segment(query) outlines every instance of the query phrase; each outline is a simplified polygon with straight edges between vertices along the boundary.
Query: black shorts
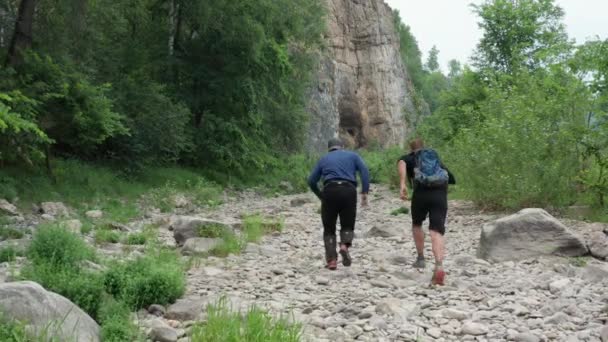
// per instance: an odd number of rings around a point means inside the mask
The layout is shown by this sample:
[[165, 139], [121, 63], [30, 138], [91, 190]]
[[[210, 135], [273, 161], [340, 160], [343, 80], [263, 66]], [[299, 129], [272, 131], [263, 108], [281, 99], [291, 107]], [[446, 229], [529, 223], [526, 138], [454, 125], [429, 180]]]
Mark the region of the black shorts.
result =
[[447, 213], [447, 189], [423, 189], [415, 191], [414, 192], [411, 203], [411, 214], [413, 225], [421, 225], [426, 220], [427, 214], [429, 217], [429, 229], [436, 231], [443, 235], [445, 232], [445, 224]]

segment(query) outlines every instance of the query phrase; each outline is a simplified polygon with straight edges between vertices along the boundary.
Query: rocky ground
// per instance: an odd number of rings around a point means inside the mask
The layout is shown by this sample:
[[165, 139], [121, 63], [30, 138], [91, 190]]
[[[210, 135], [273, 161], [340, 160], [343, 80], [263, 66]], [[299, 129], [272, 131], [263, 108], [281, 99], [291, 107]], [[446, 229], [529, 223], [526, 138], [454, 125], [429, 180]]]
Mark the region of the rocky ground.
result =
[[[353, 265], [333, 271], [325, 270], [319, 202], [312, 194], [305, 194], [268, 198], [249, 192], [226, 198], [223, 206], [206, 209], [178, 209], [172, 214], [149, 213], [145, 220], [131, 223], [120, 228], [133, 231], [151, 223], [160, 224], [159, 237], [169, 245], [177, 245], [170, 223], [186, 215], [225, 222], [238, 222], [243, 215], [258, 213], [268, 217], [282, 217], [285, 223], [283, 231], [266, 236], [257, 244], [248, 244], [243, 253], [226, 257], [195, 258], [196, 263], [187, 273], [188, 287], [185, 296], [169, 307], [154, 306], [138, 313], [138, 321], [152, 339], [160, 341], [188, 341], [187, 332], [194, 321], [205, 319], [204, 307], [224, 296], [235, 309], [247, 310], [252, 304], [267, 309], [273, 314], [303, 323], [305, 341], [608, 341], [608, 263], [587, 256], [574, 258], [547, 256], [493, 263], [476, 258], [482, 225], [508, 214], [485, 213], [464, 201], [450, 201], [447, 225], [446, 287], [431, 287], [432, 253], [427, 239], [427, 270], [419, 271], [410, 266], [416, 255], [410, 232], [411, 219], [408, 214], [390, 215], [394, 210], [404, 205], [395, 192], [381, 187], [374, 187], [368, 208], [359, 208], [354, 245], [352, 249]], [[608, 225], [559, 219], [584, 241], [589, 241], [606, 229]], [[126, 251], [118, 244], [109, 244], [102, 247], [105, 254], [120, 254]], [[141, 253], [136, 248], [128, 253]]]
[[[203, 217], [224, 220], [255, 212], [285, 218], [285, 230], [281, 233], [265, 237], [259, 244], [250, 244], [243, 255], [206, 259], [188, 272], [188, 290], [185, 298], [169, 309], [168, 317], [176, 318], [210, 299], [225, 294], [233, 306], [244, 309], [253, 304], [267, 308], [276, 315], [284, 315], [304, 324], [306, 340], [315, 341], [572, 341], [600, 341], [600, 334], [606, 337], [608, 316], [608, 264], [590, 257], [578, 258], [545, 257], [491, 264], [476, 257], [481, 225], [504, 215], [481, 213], [465, 201], [450, 201], [447, 228], [446, 286], [437, 288], [430, 286], [432, 263], [430, 245], [427, 238], [427, 269], [421, 272], [410, 268], [416, 254], [409, 230], [411, 222], [409, 215], [391, 216], [390, 212], [403, 205], [394, 192], [376, 188], [370, 199], [370, 207], [359, 210], [356, 230], [357, 236], [351, 253], [354, 260], [352, 267], [329, 271], [323, 267], [322, 228], [319, 212], [320, 203], [311, 195], [303, 195], [266, 198], [243, 194], [219, 208], [197, 214]], [[606, 227], [602, 224], [560, 220], [583, 238]]]

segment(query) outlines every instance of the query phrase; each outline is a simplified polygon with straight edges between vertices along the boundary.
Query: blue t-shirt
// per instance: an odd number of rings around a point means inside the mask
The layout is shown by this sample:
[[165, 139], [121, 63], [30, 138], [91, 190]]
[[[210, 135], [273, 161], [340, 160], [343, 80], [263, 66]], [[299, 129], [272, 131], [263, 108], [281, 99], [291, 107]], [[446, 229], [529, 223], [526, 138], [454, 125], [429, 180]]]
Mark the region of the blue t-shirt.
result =
[[359, 171], [362, 184], [362, 193], [368, 193], [369, 189], [369, 172], [365, 164], [360, 156], [352, 151], [342, 150], [336, 150], [330, 152], [320, 159], [316, 165], [308, 179], [308, 183], [312, 191], [318, 196], [320, 196], [320, 192], [317, 184], [322, 177], [325, 183], [330, 180], [345, 180], [357, 185], [356, 172]]

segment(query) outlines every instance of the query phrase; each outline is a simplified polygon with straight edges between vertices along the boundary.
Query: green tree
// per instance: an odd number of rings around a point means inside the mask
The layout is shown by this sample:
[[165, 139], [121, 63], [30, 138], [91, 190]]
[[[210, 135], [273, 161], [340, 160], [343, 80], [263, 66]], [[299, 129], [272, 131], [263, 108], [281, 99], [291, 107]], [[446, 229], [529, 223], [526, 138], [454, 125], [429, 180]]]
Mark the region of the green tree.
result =
[[475, 65], [482, 69], [488, 68], [497, 71], [512, 74], [522, 68], [533, 69], [562, 60], [571, 48], [562, 20], [564, 13], [562, 9], [556, 5], [554, 0], [486, 0], [482, 4], [472, 6], [481, 19], [478, 25], [483, 30], [483, 35], [479, 43], [474, 57]]
[[427, 60], [425, 67], [430, 72], [435, 72], [439, 71], [439, 66], [438, 57], [439, 51], [436, 46], [433, 46], [429, 52]]

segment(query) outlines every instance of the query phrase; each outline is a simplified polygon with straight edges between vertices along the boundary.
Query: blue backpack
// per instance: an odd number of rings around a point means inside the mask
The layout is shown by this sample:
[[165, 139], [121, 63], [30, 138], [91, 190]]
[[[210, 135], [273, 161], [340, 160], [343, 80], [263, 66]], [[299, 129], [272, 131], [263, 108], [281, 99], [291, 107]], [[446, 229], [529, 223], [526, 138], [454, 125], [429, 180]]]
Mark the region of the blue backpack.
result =
[[415, 153], [416, 164], [414, 168], [414, 179], [417, 183], [427, 187], [440, 187], [448, 184], [449, 177], [447, 171], [441, 167], [439, 157], [436, 151], [432, 149], [423, 149]]

